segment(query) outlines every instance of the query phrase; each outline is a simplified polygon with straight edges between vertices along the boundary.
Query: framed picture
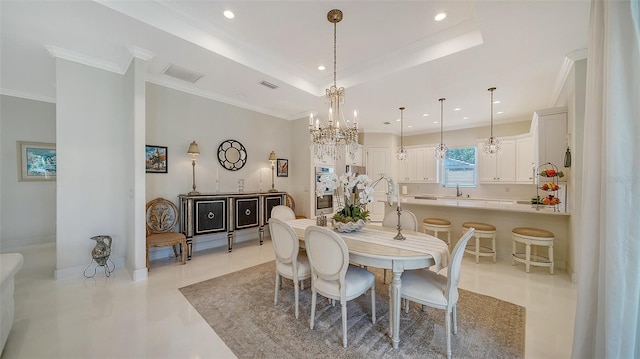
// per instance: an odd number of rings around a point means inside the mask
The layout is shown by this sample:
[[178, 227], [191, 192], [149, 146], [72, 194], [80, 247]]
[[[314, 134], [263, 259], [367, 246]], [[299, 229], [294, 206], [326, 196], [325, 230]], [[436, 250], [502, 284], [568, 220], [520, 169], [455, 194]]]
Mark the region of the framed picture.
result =
[[146, 173], [168, 173], [168, 151], [166, 146], [146, 145], [145, 155], [145, 159]]
[[18, 181], [56, 181], [57, 169], [56, 144], [52, 143], [17, 141], [18, 169]]
[[288, 177], [288, 159], [277, 159], [277, 177]]

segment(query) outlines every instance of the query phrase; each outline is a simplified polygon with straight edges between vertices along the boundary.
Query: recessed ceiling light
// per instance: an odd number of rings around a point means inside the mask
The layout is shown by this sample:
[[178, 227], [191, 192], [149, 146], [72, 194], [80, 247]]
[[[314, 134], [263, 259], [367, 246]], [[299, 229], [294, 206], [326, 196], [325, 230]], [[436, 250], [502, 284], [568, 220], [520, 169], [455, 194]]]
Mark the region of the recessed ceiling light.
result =
[[232, 11], [228, 10], [225, 10], [223, 14], [224, 14], [225, 17], [229, 19], [233, 19], [235, 16], [235, 15]]
[[411, 125], [406, 126], [409, 128], [410, 128], [414, 127]]
[[456, 111], [460, 111], [462, 109], [458, 107], [459, 108], [455, 108], [452, 110]]
[[463, 116], [463, 120], [467, 120], [469, 117], [465, 116], [464, 118]]
[[499, 111], [499, 112], [496, 113], [498, 114], [503, 114], [504, 112], [503, 111]]
[[422, 114], [423, 117], [427, 117], [430, 115], [427, 113]]
[[501, 101], [500, 100], [496, 100], [492, 103], [497, 104], [501, 103]]
[[323, 71], [327, 68], [324, 67], [326, 66], [320, 65], [318, 66], [318, 70]]
[[438, 121], [433, 121], [434, 124], [438, 124], [440, 122]]
[[439, 13], [434, 17], [435, 22], [436, 21], [440, 21], [444, 20], [447, 16], [447, 14], [443, 12]]
[[402, 120], [400, 119], [395, 120], [398, 122], [399, 122]]

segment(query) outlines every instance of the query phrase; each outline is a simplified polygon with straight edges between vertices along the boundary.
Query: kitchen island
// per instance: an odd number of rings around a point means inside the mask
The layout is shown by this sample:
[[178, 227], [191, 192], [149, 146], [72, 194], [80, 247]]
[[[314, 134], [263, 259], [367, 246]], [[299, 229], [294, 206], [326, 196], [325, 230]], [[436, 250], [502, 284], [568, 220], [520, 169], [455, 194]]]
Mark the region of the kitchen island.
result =
[[[544, 229], [553, 232], [555, 236], [554, 245], [555, 268], [565, 271], [568, 253], [570, 213], [562, 211], [554, 211], [554, 207], [541, 206], [537, 209], [525, 201], [509, 199], [453, 197], [422, 195], [405, 195], [400, 198], [401, 208], [413, 212], [418, 220], [420, 229], [423, 230], [422, 219], [429, 217], [443, 218], [451, 221], [452, 231], [452, 248], [462, 234], [462, 222], [481, 222], [494, 225], [496, 229], [497, 260], [511, 262], [512, 241], [511, 236], [511, 230], [516, 227], [528, 227]], [[385, 206], [385, 214], [396, 211], [396, 202], [391, 206]], [[481, 260], [479, 265], [488, 265], [493, 262], [486, 260]]]

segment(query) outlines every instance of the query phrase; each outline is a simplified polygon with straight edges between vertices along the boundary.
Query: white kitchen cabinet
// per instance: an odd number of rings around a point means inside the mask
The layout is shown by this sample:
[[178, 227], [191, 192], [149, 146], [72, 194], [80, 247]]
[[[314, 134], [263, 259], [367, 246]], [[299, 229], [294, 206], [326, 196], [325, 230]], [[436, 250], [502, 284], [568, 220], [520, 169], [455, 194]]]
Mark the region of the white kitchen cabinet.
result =
[[362, 166], [364, 165], [363, 154], [363, 145], [358, 145], [354, 158], [351, 158], [349, 154], [349, 150], [345, 148], [345, 164], [348, 165], [358, 166]]
[[564, 156], [566, 151], [567, 125], [567, 108], [554, 108], [550, 109], [537, 111], [534, 114], [534, 120], [537, 124], [537, 132], [536, 130], [538, 153], [537, 164], [549, 163], [560, 164], [564, 163]]
[[478, 143], [479, 163], [478, 175], [479, 177], [479, 182], [484, 183], [511, 182], [516, 182], [516, 139], [499, 139], [501, 144], [501, 150], [496, 154], [491, 155], [487, 154], [483, 151], [482, 143]]
[[438, 170], [437, 166], [438, 162], [435, 157], [435, 147], [427, 147], [421, 146], [419, 147], [407, 147], [407, 159], [399, 163], [399, 178], [401, 182], [438, 183]]
[[535, 170], [536, 166], [535, 145], [535, 140], [532, 134], [516, 137], [516, 182], [527, 183], [534, 183], [536, 177]]

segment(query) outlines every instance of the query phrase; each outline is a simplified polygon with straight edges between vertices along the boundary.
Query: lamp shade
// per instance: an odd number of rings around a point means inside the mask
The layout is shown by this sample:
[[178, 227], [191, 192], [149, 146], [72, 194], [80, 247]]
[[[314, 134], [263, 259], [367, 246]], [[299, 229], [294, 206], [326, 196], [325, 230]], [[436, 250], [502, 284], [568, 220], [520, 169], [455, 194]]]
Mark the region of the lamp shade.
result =
[[199, 155], [200, 153], [198, 145], [194, 140], [189, 146], [187, 153], [193, 155]]
[[276, 161], [277, 159], [277, 157], [275, 151], [271, 151], [271, 152], [268, 159], [270, 160], [268, 161]]

